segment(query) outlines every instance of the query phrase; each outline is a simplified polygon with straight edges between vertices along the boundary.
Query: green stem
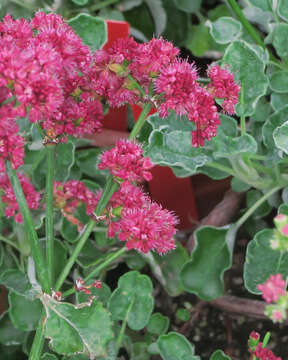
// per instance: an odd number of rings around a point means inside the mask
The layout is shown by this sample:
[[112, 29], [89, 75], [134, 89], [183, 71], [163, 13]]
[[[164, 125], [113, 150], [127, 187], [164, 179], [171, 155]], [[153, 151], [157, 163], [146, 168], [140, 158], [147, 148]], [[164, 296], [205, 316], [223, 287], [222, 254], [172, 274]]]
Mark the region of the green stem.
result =
[[129, 136], [129, 140], [132, 140], [136, 138], [143, 126], [145, 122], [146, 118], [150, 111], [152, 106], [150, 103], [146, 103], [143, 108], [142, 111]]
[[17, 251], [21, 253], [21, 251], [19, 247], [9, 239], [6, 238], [0, 235], [0, 241], [1, 241], [9, 245], [17, 250]]
[[[77, 244], [72, 253], [64, 268], [59, 276], [55, 286], [56, 291], [60, 290], [60, 289], [68, 275], [76, 260], [81, 251], [90, 235], [95, 225], [95, 221], [91, 219], [86, 226], [83, 232], [79, 236], [77, 241], [76, 239]], [[101, 216], [105, 208], [113, 194], [118, 188], [119, 184], [115, 182], [111, 175], [108, 179], [96, 208], [95, 213], [96, 216]], [[147, 116], [150, 110], [152, 105], [148, 103], [144, 105], [144, 106], [140, 115], [129, 136], [129, 140], [133, 140], [137, 136], [145, 122]]]
[[124, 320], [122, 321], [122, 325], [116, 341], [116, 346], [118, 350], [121, 346], [124, 334], [127, 324], [128, 318], [133, 306], [134, 302], [134, 298], [133, 298], [127, 310]]
[[[265, 49], [266, 47], [265, 43], [263, 41], [260, 36], [258, 32], [250, 23], [245, 17], [241, 9], [237, 3], [236, 0], [227, 0], [227, 1], [238, 18], [242, 24], [256, 44], [260, 45], [261, 47]], [[270, 59], [276, 62], [278, 62], [277, 58], [268, 50]]]
[[[113, 253], [104, 261], [91, 272], [88, 276], [84, 278], [84, 282], [88, 281], [89, 279], [94, 277], [98, 275], [100, 271], [101, 271], [107, 267], [109, 265], [116, 259], [120, 257], [125, 253], [126, 249], [126, 247], [124, 247], [119, 250]], [[65, 297], [66, 297], [74, 293], [75, 293], [75, 288], [71, 288], [63, 293], [62, 296]]]
[[221, 171], [225, 172], [232, 176], [237, 177], [237, 175], [235, 171], [231, 168], [230, 168], [227, 166], [220, 164], [219, 164], [215, 162], [208, 162], [210, 163], [206, 163], [205, 166], [206, 166], [217, 169]]
[[41, 286], [44, 292], [50, 293], [50, 288], [48, 278], [47, 270], [43, 255], [40, 247], [40, 243], [34, 226], [31, 214], [29, 209], [20, 183], [17, 174], [15, 170], [11, 168], [10, 162], [6, 162], [6, 166], [8, 175], [12, 185], [17, 201], [20, 211], [23, 217], [25, 228], [30, 245], [32, 254]]
[[250, 23], [245, 17], [241, 9], [238, 5], [236, 1], [237, 0], [227, 0], [227, 1], [236, 15], [251, 37], [255, 42], [257, 44], [264, 48], [265, 48], [265, 45], [260, 36], [258, 32]]
[[29, 360], [39, 360], [41, 357], [41, 355], [44, 343], [45, 338], [44, 334], [45, 328], [44, 329], [45, 320], [45, 316], [42, 316], [39, 322], [33, 342], [29, 357]]
[[99, 10], [108, 6], [116, 3], [120, 1], [118, 0], [106, 0], [105, 2], [105, 0], [100, 3], [90, 7], [91, 12], [92, 11], [96, 11]]
[[236, 223], [237, 230], [249, 217], [250, 217], [255, 210], [267, 200], [270, 196], [282, 188], [279, 186], [274, 188], [273, 188], [265, 194], [250, 208], [243, 215]]
[[[241, 115], [240, 118], [241, 135], [242, 136], [246, 134], [246, 120], [244, 115]], [[241, 92], [241, 96], [240, 101], [242, 109], [243, 112], [244, 100], [244, 88], [242, 85]]]
[[144, 90], [138, 82], [129, 74], [128, 74], [127, 78], [128, 76], [128, 78], [139, 91], [144, 98], [145, 98], [146, 94]]
[[53, 187], [55, 167], [55, 161], [54, 163], [55, 155], [55, 145], [50, 145], [50, 144], [46, 146], [47, 157], [46, 182], [46, 216], [45, 220], [46, 242], [46, 259], [47, 263], [49, 280], [51, 287], [53, 287], [54, 279], [54, 234], [53, 211]]

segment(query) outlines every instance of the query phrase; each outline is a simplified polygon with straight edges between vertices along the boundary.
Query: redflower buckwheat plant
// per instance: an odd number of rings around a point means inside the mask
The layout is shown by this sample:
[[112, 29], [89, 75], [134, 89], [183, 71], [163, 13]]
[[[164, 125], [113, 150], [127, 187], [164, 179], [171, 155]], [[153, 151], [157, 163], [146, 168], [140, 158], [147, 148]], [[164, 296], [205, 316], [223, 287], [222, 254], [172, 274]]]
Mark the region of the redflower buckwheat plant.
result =
[[[38, 11], [32, 19], [14, 19], [8, 13], [0, 23], [0, 210], [6, 217], [0, 239], [7, 248], [6, 268], [2, 271], [2, 244], [0, 248], [0, 282], [9, 290], [9, 312], [2, 318], [11, 320], [20, 335], [9, 343], [17, 344], [23, 337], [22, 332], [36, 330], [32, 346], [25, 350], [31, 360], [47, 357], [68, 359], [72, 356], [94, 359], [116, 359], [120, 349], [125, 346], [124, 335], [127, 324], [134, 332], [149, 325], [154, 306], [152, 282], [147, 275], [141, 275], [136, 261], [149, 261], [152, 271], [157, 270], [157, 276], [163, 287], [168, 284], [170, 276], [179, 282], [180, 268], [176, 276], [156, 263], [182, 248], [175, 238], [178, 221], [177, 214], [156, 203], [145, 190], [145, 182], [151, 181], [154, 163], [146, 153], [147, 139], [140, 143], [142, 131], [150, 111], [153, 107], [168, 133], [165, 123], [171, 116], [177, 117], [173, 125], [181, 127], [184, 120], [189, 131], [189, 149], [202, 147], [216, 136], [221, 120], [218, 103], [226, 114], [234, 115], [240, 89], [231, 72], [217, 65], [209, 66], [205, 85], [199, 77], [196, 65], [182, 59], [178, 48], [161, 37], [139, 44], [132, 37], [117, 39], [107, 51], [102, 48], [92, 51], [86, 43], [92, 38], [83, 35], [88, 25], [79, 25], [79, 21], [104, 22], [83, 14], [66, 22], [60, 15]], [[85, 137], [100, 132], [105, 122], [104, 113], [108, 107], [119, 107], [123, 105], [138, 105], [142, 111], [127, 140], [119, 139], [113, 148], [102, 151], [90, 148]], [[106, 273], [122, 259], [133, 258], [132, 270], [120, 277], [117, 288], [112, 291], [106, 283]], [[32, 314], [26, 316], [20, 308], [21, 300]], [[46, 338], [51, 353], [42, 355]], [[175, 334], [183, 342], [187, 341], [183, 335]], [[159, 342], [158, 353], [163, 351]], [[176, 167], [181, 163], [175, 160]]]

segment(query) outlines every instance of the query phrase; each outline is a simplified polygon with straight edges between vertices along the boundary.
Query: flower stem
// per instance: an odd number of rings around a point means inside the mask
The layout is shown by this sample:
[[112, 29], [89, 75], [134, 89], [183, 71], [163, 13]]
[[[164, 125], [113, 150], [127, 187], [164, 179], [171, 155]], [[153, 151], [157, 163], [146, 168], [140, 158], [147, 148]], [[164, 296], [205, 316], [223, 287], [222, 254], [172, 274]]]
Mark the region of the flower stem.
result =
[[[86, 242], [92, 232], [95, 225], [95, 221], [91, 219], [86, 226], [83, 231], [78, 237], [77, 244], [72, 253], [64, 268], [59, 276], [55, 286], [56, 291], [60, 290], [60, 289], [69, 273]], [[110, 176], [107, 181], [102, 193], [101, 197], [98, 203], [95, 212], [95, 216], [101, 216], [105, 208], [113, 194], [118, 188], [119, 184], [115, 182], [112, 176]], [[130, 134], [129, 139], [132, 140], [137, 136], [145, 122], [145, 120], [150, 110], [152, 105], [149, 103], [145, 104], [139, 117]]]
[[[100, 271], [104, 269], [109, 265], [116, 259], [120, 257], [125, 253], [126, 249], [126, 247], [124, 247], [119, 250], [109, 255], [108, 258], [95, 268], [88, 276], [84, 278], [84, 282], [88, 281], [89, 279], [94, 277], [98, 275]], [[71, 288], [63, 293], [62, 296], [65, 297], [66, 297], [74, 293], [75, 292], [75, 288]]]
[[50, 144], [46, 146], [47, 158], [47, 162], [46, 185], [46, 216], [45, 220], [46, 242], [46, 258], [48, 270], [49, 281], [52, 287], [54, 282], [54, 234], [53, 211], [53, 187], [55, 167], [54, 157], [55, 155], [55, 145], [50, 145]]
[[121, 346], [124, 334], [127, 324], [128, 318], [133, 306], [134, 302], [135, 299], [133, 297], [131, 302], [132, 303], [130, 303], [125, 316], [124, 320], [122, 321], [122, 325], [116, 341], [116, 346], [118, 351]]
[[242, 217], [236, 222], [236, 228], [238, 229], [251, 215], [255, 210], [267, 200], [270, 196], [282, 188], [279, 186], [273, 188], [261, 197], [252, 207], [248, 209], [248, 211], [244, 213]]
[[[266, 47], [258, 32], [250, 23], [246, 18], [243, 13], [241, 9], [237, 3], [236, 0], [227, 0], [227, 1], [238, 18], [242, 24], [256, 44], [261, 46], [261, 47], [265, 49]], [[271, 60], [278, 62], [278, 61], [273, 54], [269, 51], [269, 55]]]
[[[86, 226], [84, 230], [80, 235], [78, 241], [77, 239], [77, 244], [72, 253], [64, 268], [59, 276], [55, 286], [55, 290], [57, 291], [60, 289], [69, 273], [77, 258], [94, 228], [95, 224], [95, 221], [91, 219]], [[110, 175], [106, 184], [101, 197], [97, 205], [95, 212], [95, 216], [100, 216], [103, 212], [107, 204], [111, 197], [118, 187], [118, 184], [113, 181], [113, 177]]]
[[43, 291], [50, 294], [50, 285], [47, 270], [42, 251], [41, 252], [40, 243], [37, 234], [35, 230], [31, 214], [29, 209], [20, 183], [16, 172], [11, 166], [10, 162], [6, 162], [6, 166], [8, 175], [12, 185], [17, 201], [20, 211], [23, 217], [25, 228], [30, 245], [32, 254], [35, 264], [37, 272], [38, 277]]
[[132, 76], [133, 75], [128, 74], [127, 78], [128, 76], [128, 78], [139, 91], [143, 97], [143, 99], [146, 95], [146, 94], [144, 90], [141, 86]]
[[237, 3], [236, 0], [227, 0], [232, 9], [237, 16], [240, 21], [249, 34], [250, 36], [255, 42], [257, 44], [264, 48], [265, 48], [265, 45], [258, 32], [250, 23], [246, 18], [243, 13], [241, 9]]
[[214, 162], [208, 162], [210, 163], [206, 163], [205, 166], [206, 166], [217, 169], [235, 177], [237, 177], [237, 175], [235, 171], [231, 168], [230, 168], [227, 166]]
[[150, 111], [152, 106], [150, 103], [146, 103], [143, 108], [142, 111], [129, 136], [129, 140], [132, 140], [136, 138], [143, 126], [145, 122], [146, 118]]
[[21, 249], [12, 241], [11, 240], [4, 237], [5, 236], [0, 235], [0, 241], [2, 241], [7, 244], [14, 248], [19, 252], [21, 253]]
[[44, 335], [45, 328], [44, 327], [45, 320], [45, 316], [41, 316], [41, 318], [39, 322], [33, 342], [29, 357], [29, 360], [38, 360], [40, 359], [44, 343], [45, 338]]

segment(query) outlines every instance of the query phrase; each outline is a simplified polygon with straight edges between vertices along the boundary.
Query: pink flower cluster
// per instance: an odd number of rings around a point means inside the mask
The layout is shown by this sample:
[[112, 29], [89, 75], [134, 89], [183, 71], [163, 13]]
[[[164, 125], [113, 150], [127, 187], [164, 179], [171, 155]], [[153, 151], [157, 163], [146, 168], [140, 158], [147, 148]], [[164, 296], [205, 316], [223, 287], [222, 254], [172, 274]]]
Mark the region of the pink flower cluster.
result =
[[[154, 93], [151, 100], [159, 110], [159, 115], [165, 118], [172, 109], [180, 116], [186, 115], [189, 120], [196, 124], [196, 131], [192, 132], [192, 141], [194, 146], [203, 145], [205, 139], [210, 139], [216, 135], [217, 128], [220, 123], [216, 105], [213, 98], [223, 98], [222, 106], [224, 111], [230, 114], [234, 113], [234, 108], [237, 101], [240, 88], [235, 82], [232, 74], [216, 65], [208, 68], [208, 75], [211, 79], [211, 83], [208, 88], [200, 86], [197, 81], [198, 75], [195, 66], [179, 58], [179, 49], [175, 48], [171, 43], [162, 39], [153, 39], [147, 43], [137, 44], [132, 38], [118, 40], [108, 51], [98, 50], [94, 55], [94, 65], [89, 70], [95, 92], [106, 98], [111, 106], [119, 106], [125, 103], [136, 103], [146, 101], [151, 95], [149, 89], [154, 88]], [[146, 95], [146, 99], [135, 84], [135, 78]]]
[[267, 303], [277, 302], [280, 297], [285, 295], [286, 293], [286, 283], [282, 278], [281, 274], [275, 274], [277, 275], [272, 275], [268, 278], [264, 284], [262, 284], [258, 285], [258, 289], [262, 292], [262, 296]]
[[86, 211], [87, 215], [92, 216], [95, 209], [99, 200], [99, 196], [98, 196], [87, 188], [83, 182], [75, 180], [70, 180], [65, 183], [61, 183], [56, 181], [54, 183], [54, 188], [53, 192], [54, 200], [54, 206], [61, 210], [62, 214], [67, 218], [67, 220], [78, 226], [78, 229], [81, 230], [83, 226], [79, 219], [76, 218], [75, 215], [77, 208], [82, 204], [86, 204]]
[[237, 103], [240, 90], [240, 86], [235, 83], [233, 75], [229, 71], [225, 69], [221, 69], [219, 65], [215, 65], [208, 68], [207, 74], [211, 81], [208, 87], [209, 90], [215, 98], [225, 99], [221, 105], [221, 106], [225, 112], [231, 115], [235, 113], [235, 106]]
[[[85, 69], [90, 65], [92, 58], [88, 47], [83, 45], [81, 40], [59, 15], [38, 12], [30, 22], [24, 19], [13, 20], [11, 16], [7, 15], [0, 24], [0, 147], [1, 167], [3, 171], [3, 159], [9, 159], [15, 169], [23, 163], [23, 141], [18, 134], [18, 127], [15, 123], [15, 118], [28, 115], [30, 122], [39, 122], [48, 135], [54, 137], [65, 134], [80, 136], [86, 133], [93, 133], [100, 130], [103, 116], [102, 107], [98, 97], [90, 87], [90, 79], [84, 76]], [[14, 139], [10, 139], [10, 135], [14, 135]], [[15, 143], [14, 148], [10, 143]]]
[[249, 345], [249, 351], [254, 360], [254, 358], [258, 360], [283, 360], [279, 357], [275, 356], [273, 352], [265, 347], [263, 347], [263, 343], [261, 342], [260, 341], [260, 336], [258, 332], [252, 331], [250, 334], [248, 343]]
[[258, 342], [260, 343], [256, 346], [255, 352], [254, 350], [253, 355], [255, 355], [258, 360], [281, 360], [281, 357], [277, 357], [273, 352], [265, 347], [266, 348], [261, 347], [263, 346], [262, 342]]
[[[15, 217], [15, 221], [21, 224], [23, 220], [19, 209], [15, 194], [13, 190], [12, 186], [8, 177], [9, 176], [5, 174], [0, 177], [0, 191], [1, 199], [5, 206], [5, 215], [8, 217]], [[40, 194], [36, 191], [34, 187], [26, 176], [22, 174], [17, 174], [24, 193], [28, 206], [32, 210], [38, 209], [40, 201]]]
[[129, 249], [135, 249], [141, 252], [146, 253], [151, 250], [157, 251], [160, 255], [176, 248], [173, 237], [176, 231], [175, 227], [177, 223], [176, 217], [170, 212], [151, 200], [141, 189], [125, 181], [121, 184], [120, 188], [112, 197], [109, 204], [112, 208], [112, 217], [113, 215], [113, 209], [121, 208], [121, 217], [115, 221], [110, 219], [108, 231], [108, 236], [113, 237], [117, 234], [120, 241], [126, 241], [126, 247]]
[[152, 178], [152, 173], [149, 171], [153, 166], [149, 158], [143, 157], [143, 150], [140, 144], [131, 141], [125, 140], [118, 140], [115, 146], [110, 150], [103, 153], [101, 160], [98, 166], [99, 170], [109, 169], [110, 173], [115, 177], [132, 182], [135, 181], [140, 183], [143, 179], [149, 182]]

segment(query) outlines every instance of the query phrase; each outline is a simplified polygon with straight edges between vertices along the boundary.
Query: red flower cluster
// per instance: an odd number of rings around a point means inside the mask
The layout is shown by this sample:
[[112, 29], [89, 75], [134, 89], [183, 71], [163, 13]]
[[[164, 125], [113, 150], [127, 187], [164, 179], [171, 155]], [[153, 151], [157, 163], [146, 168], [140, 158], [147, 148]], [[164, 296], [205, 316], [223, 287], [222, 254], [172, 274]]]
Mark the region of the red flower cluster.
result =
[[70, 180], [65, 183], [61, 183], [56, 181], [54, 183], [54, 206], [61, 210], [62, 214], [67, 218], [67, 220], [78, 226], [80, 231], [84, 225], [75, 216], [76, 211], [78, 206], [82, 204], [86, 204], [86, 211], [87, 215], [92, 216], [95, 209], [99, 200], [99, 196], [94, 193], [87, 188], [83, 182], [75, 180]]
[[[165, 118], [172, 109], [180, 116], [185, 115], [188, 119], [196, 124], [196, 131], [192, 132], [194, 146], [204, 145], [205, 139], [210, 139], [216, 135], [217, 128], [220, 123], [217, 108], [214, 102], [214, 97], [223, 99], [222, 107], [224, 111], [230, 114], [234, 113], [234, 107], [237, 101], [240, 88], [235, 82], [232, 74], [216, 65], [208, 68], [208, 75], [211, 79], [211, 84], [208, 88], [200, 86], [197, 81], [198, 75], [195, 66], [178, 58], [179, 50], [170, 43], [161, 38], [152, 40], [143, 44], [137, 44], [132, 38], [118, 40], [108, 51], [98, 50], [94, 55], [94, 65], [88, 70], [95, 92], [106, 98], [110, 106], [120, 106], [125, 103], [136, 103], [146, 101], [150, 99], [159, 110], [159, 115]], [[137, 80], [142, 89], [142, 93], [133, 80]], [[155, 90], [151, 96], [151, 89]]]
[[[23, 141], [18, 134], [18, 128], [14, 120], [20, 116], [28, 115], [30, 122], [39, 122], [44, 129], [55, 137], [64, 134], [80, 136], [86, 133], [93, 133], [101, 128], [101, 121], [103, 116], [101, 103], [90, 87], [90, 79], [84, 76], [85, 69], [90, 66], [91, 58], [89, 48], [83, 45], [81, 40], [59, 15], [38, 12], [30, 22], [24, 19], [13, 20], [11, 16], [7, 15], [0, 24], [0, 147], [1, 167], [3, 171], [3, 159], [8, 159], [12, 162], [12, 166], [16, 168], [23, 163]], [[10, 135], [14, 135], [14, 139], [10, 139]], [[11, 143], [15, 144], [14, 148]]]
[[281, 274], [279, 273], [280, 274], [272, 275], [268, 278], [264, 284], [262, 284], [258, 285], [258, 289], [262, 292], [262, 296], [267, 303], [277, 302], [280, 297], [285, 295], [286, 293], [286, 283], [282, 278]]
[[[9, 179], [7, 174], [3, 174], [5, 175], [0, 176], [0, 189], [1, 199], [5, 206], [5, 215], [8, 217], [15, 217], [15, 221], [19, 223], [23, 222], [22, 216], [19, 211], [18, 203], [17, 202], [16, 197]], [[40, 201], [40, 195], [34, 188], [27, 177], [22, 174], [17, 174], [24, 193], [29, 208], [33, 210], [38, 209]]]
[[211, 81], [208, 87], [209, 91], [211, 92], [214, 97], [219, 98], [224, 100], [221, 105], [224, 111], [230, 114], [235, 114], [235, 106], [237, 103], [240, 90], [240, 86], [235, 83], [233, 75], [229, 71], [225, 69], [221, 69], [219, 65], [213, 65], [208, 68], [207, 74]]
[[250, 334], [248, 343], [249, 347], [249, 351], [253, 359], [256, 357], [257, 360], [283, 360], [279, 357], [275, 356], [273, 352], [265, 347], [263, 347], [263, 343], [261, 342], [260, 341], [260, 336], [258, 332], [252, 331]]
[[143, 157], [143, 150], [140, 144], [131, 141], [125, 140], [119, 140], [114, 147], [110, 150], [103, 153], [101, 160], [98, 166], [99, 170], [109, 169], [109, 170], [113, 176], [124, 180], [140, 182], [144, 179], [144, 180], [149, 181], [152, 179], [152, 175], [149, 171], [153, 166], [149, 158]]
[[[126, 241], [126, 248], [133, 249], [146, 253], [151, 250], [157, 251], [160, 255], [176, 248], [173, 237], [176, 231], [175, 227], [177, 223], [177, 218], [170, 212], [151, 200], [140, 188], [133, 185], [128, 182], [121, 183], [120, 189], [112, 196], [109, 204], [112, 208], [112, 219], [109, 219], [108, 236], [113, 238], [117, 232], [120, 241]], [[121, 218], [113, 222], [113, 213], [120, 209]]]

